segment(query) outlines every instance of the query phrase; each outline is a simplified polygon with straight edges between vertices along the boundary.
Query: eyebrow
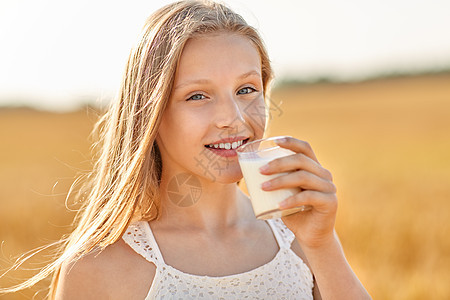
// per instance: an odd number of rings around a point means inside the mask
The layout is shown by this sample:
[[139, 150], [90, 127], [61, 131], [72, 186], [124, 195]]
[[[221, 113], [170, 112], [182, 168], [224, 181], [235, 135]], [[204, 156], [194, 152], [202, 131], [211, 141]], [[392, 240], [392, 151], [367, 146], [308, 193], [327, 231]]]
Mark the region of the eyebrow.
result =
[[[185, 86], [193, 84], [206, 84], [210, 82], [210, 80], [208, 79], [196, 79], [192, 80], [189, 80], [177, 85], [174, 89], [174, 90], [179, 89]], [[255, 76], [261, 77], [261, 73], [255, 70], [251, 70], [251, 71], [245, 73], [239, 76], [238, 79], [242, 80], [248, 77]]]

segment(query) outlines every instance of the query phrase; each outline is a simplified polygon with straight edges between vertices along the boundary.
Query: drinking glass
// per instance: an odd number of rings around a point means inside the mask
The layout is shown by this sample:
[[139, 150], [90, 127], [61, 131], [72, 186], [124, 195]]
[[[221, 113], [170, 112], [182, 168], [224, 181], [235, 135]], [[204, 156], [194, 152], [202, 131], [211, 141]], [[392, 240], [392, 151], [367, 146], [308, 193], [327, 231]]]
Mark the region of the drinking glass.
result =
[[295, 213], [299, 211], [305, 211], [312, 208], [308, 205], [281, 210], [278, 208], [278, 203], [295, 194], [300, 193], [300, 188], [289, 188], [270, 191], [264, 191], [261, 187], [262, 183], [276, 177], [284, 175], [289, 173], [279, 173], [271, 175], [262, 175], [259, 170], [260, 167], [277, 158], [295, 154], [295, 152], [280, 146], [275, 142], [285, 136], [277, 136], [264, 139], [256, 140], [243, 145], [237, 149], [238, 159], [250, 196], [251, 201], [255, 214], [258, 219], [266, 219], [277, 218]]

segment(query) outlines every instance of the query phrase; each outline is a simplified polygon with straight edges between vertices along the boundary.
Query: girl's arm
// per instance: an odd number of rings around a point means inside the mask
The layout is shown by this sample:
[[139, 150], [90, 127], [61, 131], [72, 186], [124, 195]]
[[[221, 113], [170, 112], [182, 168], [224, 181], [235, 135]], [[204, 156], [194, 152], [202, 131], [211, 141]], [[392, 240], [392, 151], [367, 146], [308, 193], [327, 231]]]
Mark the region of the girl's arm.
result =
[[288, 174], [277, 177], [263, 184], [263, 190], [268, 191], [285, 188], [300, 188], [300, 192], [292, 196], [280, 203], [280, 209], [291, 208], [303, 205], [311, 206], [310, 210], [283, 217], [283, 221], [286, 225], [295, 235], [314, 274], [317, 286], [323, 299], [372, 299], [353, 272], [346, 259], [334, 229], [337, 207], [336, 188], [332, 181], [332, 174], [321, 166], [309, 144], [294, 138], [289, 137], [277, 143], [282, 147], [292, 150], [295, 154], [273, 160], [261, 168], [261, 173], [267, 175], [288, 172]]
[[340, 243], [336, 235], [331, 240], [317, 247], [302, 247], [303, 251], [314, 274], [317, 286], [323, 299], [371, 299], [371, 298], [351, 268], [346, 259]]

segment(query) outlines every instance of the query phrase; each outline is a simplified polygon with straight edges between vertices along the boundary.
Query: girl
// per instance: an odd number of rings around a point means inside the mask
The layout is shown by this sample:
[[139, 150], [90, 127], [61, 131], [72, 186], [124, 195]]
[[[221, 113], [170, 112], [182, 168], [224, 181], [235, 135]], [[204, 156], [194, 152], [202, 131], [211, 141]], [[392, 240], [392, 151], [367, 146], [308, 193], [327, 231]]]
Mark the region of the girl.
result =
[[248, 198], [236, 184], [242, 177], [235, 150], [237, 146], [263, 137], [266, 124], [264, 107], [272, 72], [267, 53], [257, 32], [238, 15], [226, 7], [213, 2], [182, 1], [162, 7], [148, 19], [138, 43], [130, 55], [118, 98], [99, 123], [101, 148], [89, 186], [79, 195], [86, 201], [77, 227], [66, 242], [61, 256], [34, 278], [15, 289], [23, 288], [54, 272], [50, 293], [51, 299], [152, 299], [167, 298], [234, 299], [249, 298], [272, 299], [365, 299], [370, 297], [352, 271], [345, 258], [334, 229], [337, 201], [331, 174], [321, 166], [307, 143], [293, 138], [287, 138], [279, 144], [297, 153], [274, 161], [260, 169], [262, 174], [289, 173], [262, 184], [265, 191], [298, 186], [302, 191], [282, 203], [282, 209], [311, 204], [312, 209], [279, 219], [265, 221], [256, 219]]

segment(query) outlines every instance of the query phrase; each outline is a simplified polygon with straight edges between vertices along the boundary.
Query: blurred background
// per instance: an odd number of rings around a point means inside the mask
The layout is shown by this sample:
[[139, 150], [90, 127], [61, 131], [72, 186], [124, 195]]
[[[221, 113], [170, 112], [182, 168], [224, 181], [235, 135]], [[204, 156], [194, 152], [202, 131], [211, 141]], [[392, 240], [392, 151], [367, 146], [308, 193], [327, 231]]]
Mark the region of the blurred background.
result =
[[[276, 109], [270, 111], [269, 135], [287, 134], [310, 142], [322, 164], [334, 174], [340, 201], [337, 226], [347, 257], [358, 276], [375, 299], [450, 299], [450, 225], [448, 221], [450, 209], [450, 40], [448, 33], [450, 28], [450, 2], [445, 0], [347, 1], [278, 1], [224, 1], [261, 32], [270, 54], [276, 74], [271, 102]], [[76, 176], [89, 171], [92, 166], [89, 135], [96, 120], [117, 91], [127, 56], [147, 16], [168, 1], [110, 1], [2, 0], [0, 7], [0, 272], [6, 271], [21, 254], [57, 240], [69, 232], [77, 205], [65, 200], [69, 188]], [[12, 271], [0, 279], [0, 287], [16, 283], [29, 276], [51, 259], [51, 252], [37, 256], [18, 271]], [[38, 291], [37, 299], [44, 297], [48, 280], [31, 289], [1, 299], [29, 299]]]

